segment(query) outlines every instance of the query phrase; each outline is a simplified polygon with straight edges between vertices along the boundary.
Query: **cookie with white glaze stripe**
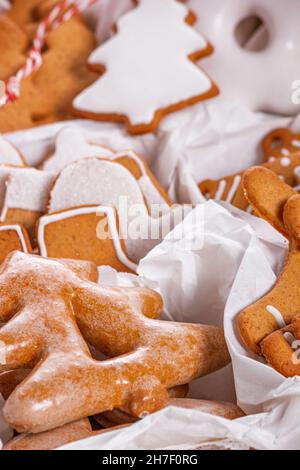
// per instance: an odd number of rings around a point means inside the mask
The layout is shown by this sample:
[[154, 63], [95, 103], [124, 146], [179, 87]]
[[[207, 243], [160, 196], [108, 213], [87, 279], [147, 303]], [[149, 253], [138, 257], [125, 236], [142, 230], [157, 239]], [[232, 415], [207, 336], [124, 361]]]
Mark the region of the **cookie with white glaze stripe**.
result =
[[135, 8], [118, 20], [115, 35], [97, 48], [90, 56], [88, 62], [90, 68], [102, 75], [96, 82], [78, 95], [73, 102], [74, 113], [78, 116], [106, 121], [120, 122], [125, 124], [130, 134], [141, 134], [156, 131], [162, 118], [166, 115], [217, 95], [219, 90], [210, 78], [194, 63], [213, 52], [213, 48], [205, 38], [193, 28], [197, 18], [183, 3], [176, 0], [137, 0]]
[[293, 342], [284, 333], [295, 334], [295, 339], [300, 339], [300, 328], [298, 332], [300, 305], [300, 195], [269, 170], [261, 167], [253, 167], [246, 172], [243, 179], [245, 196], [256, 212], [284, 234], [289, 240], [289, 251], [281, 272], [274, 286], [261, 299], [244, 309], [238, 316], [236, 322], [238, 331], [243, 342], [252, 351], [265, 357], [268, 362], [281, 373], [286, 376], [296, 375], [300, 374], [299, 364], [293, 364], [294, 353]]

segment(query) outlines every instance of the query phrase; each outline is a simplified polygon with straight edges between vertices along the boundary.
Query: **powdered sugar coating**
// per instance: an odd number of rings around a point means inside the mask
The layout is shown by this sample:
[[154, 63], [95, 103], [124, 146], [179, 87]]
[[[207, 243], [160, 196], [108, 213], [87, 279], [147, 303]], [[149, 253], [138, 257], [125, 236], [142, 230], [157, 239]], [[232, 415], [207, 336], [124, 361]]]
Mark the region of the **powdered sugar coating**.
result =
[[5, 215], [8, 209], [20, 209], [39, 212], [44, 212], [45, 210], [49, 190], [53, 182], [55, 175], [49, 172], [44, 172], [31, 168], [26, 168], [0, 167], [0, 207], [2, 206], [1, 220], [5, 220]]
[[50, 171], [57, 174], [61, 172], [66, 166], [83, 158], [92, 157], [108, 157], [112, 156], [114, 152], [108, 148], [97, 144], [88, 143], [80, 127], [76, 126], [66, 126], [57, 134], [56, 141], [56, 146], [54, 154], [47, 159], [42, 165], [42, 169], [46, 171]]
[[[138, 417], [161, 408], [166, 404], [169, 398], [167, 390], [176, 385], [188, 383], [192, 380], [226, 365], [230, 360], [222, 329], [218, 327], [158, 321], [162, 305], [161, 297], [153, 291], [140, 288], [112, 288], [98, 285], [90, 281], [95, 277], [95, 267], [90, 263], [65, 261], [61, 262], [15, 252], [7, 258], [0, 273], [0, 323], [4, 324], [0, 331], [0, 340], [4, 345], [6, 364], [0, 366], [0, 372], [22, 368], [34, 368], [32, 372], [15, 390], [7, 400], [3, 410], [5, 419], [10, 426], [21, 432], [42, 432], [82, 418], [115, 408], [120, 408]], [[109, 358], [103, 362], [92, 359], [86, 341]], [[19, 308], [16, 316], [16, 304]]]

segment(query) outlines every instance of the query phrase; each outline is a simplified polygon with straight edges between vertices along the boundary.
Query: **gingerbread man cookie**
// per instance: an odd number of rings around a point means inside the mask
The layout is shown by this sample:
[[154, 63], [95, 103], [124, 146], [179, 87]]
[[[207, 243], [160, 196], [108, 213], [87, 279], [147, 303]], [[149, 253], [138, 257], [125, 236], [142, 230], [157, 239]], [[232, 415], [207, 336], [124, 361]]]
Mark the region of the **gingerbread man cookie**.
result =
[[195, 15], [189, 11], [187, 7], [177, 0], [138, 0], [136, 8], [126, 14], [117, 22], [117, 33], [92, 53], [89, 59], [89, 66], [97, 72], [103, 73], [102, 77], [76, 97], [73, 104], [75, 113], [80, 116], [106, 121], [124, 122], [130, 134], [140, 134], [156, 131], [161, 120], [165, 115], [219, 94], [216, 85], [193, 63], [212, 52], [212, 48], [205, 38], [192, 27], [196, 20]]
[[[121, 408], [130, 414], [140, 417], [163, 407], [168, 400], [167, 390], [177, 385], [184, 384], [226, 365], [230, 360], [222, 328], [156, 320], [162, 308], [162, 298], [151, 290], [139, 288], [107, 288], [91, 282], [97, 278], [95, 266], [91, 263], [52, 260], [16, 252], [4, 261], [0, 275], [0, 323], [4, 324], [0, 331], [0, 373], [8, 370], [34, 368], [31, 374], [15, 389], [6, 402], [3, 410], [4, 418], [10, 426], [20, 432], [43, 432], [68, 423], [115, 408]], [[98, 361], [91, 357], [87, 343], [110, 359]]]
[[246, 197], [253, 206], [256, 212], [266, 219], [289, 239], [289, 252], [281, 273], [274, 287], [260, 300], [242, 311], [237, 318], [237, 327], [243, 342], [255, 353], [262, 354], [275, 369], [286, 376], [300, 375], [298, 356], [299, 325], [300, 293], [299, 283], [300, 277], [300, 253], [299, 249], [300, 235], [300, 196], [289, 186], [284, 183], [273, 173], [263, 168], [255, 167], [246, 172], [244, 179], [244, 185]]

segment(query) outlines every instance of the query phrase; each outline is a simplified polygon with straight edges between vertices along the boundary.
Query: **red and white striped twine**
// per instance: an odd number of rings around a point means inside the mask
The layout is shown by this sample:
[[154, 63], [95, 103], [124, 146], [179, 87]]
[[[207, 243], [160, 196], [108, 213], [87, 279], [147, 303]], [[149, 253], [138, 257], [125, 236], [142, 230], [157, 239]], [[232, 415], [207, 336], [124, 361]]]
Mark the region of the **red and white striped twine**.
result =
[[54, 30], [62, 24], [70, 19], [75, 15], [81, 12], [98, 1], [99, 0], [63, 0], [56, 5], [45, 19], [39, 25], [31, 48], [29, 52], [25, 63], [14, 76], [10, 77], [6, 82], [0, 81], [0, 107], [19, 98], [20, 94], [21, 83], [24, 78], [29, 76], [34, 72], [38, 70], [42, 64], [42, 50], [45, 42], [45, 38], [47, 33]]

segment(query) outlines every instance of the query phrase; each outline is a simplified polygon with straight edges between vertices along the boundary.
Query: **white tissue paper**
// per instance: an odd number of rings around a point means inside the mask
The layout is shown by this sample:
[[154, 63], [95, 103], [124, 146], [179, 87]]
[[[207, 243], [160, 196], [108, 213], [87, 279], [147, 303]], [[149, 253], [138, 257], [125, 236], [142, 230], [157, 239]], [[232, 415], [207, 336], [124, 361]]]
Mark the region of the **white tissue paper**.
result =
[[[137, 151], [148, 161], [160, 181], [177, 201], [199, 204], [175, 230], [140, 262], [137, 276], [119, 273], [108, 267], [100, 269], [100, 282], [115, 285], [141, 285], [156, 289], [162, 294], [165, 302], [164, 319], [215, 324], [224, 324], [226, 337], [232, 358], [232, 365], [193, 383], [189, 391], [192, 397], [233, 401], [237, 397], [239, 404], [249, 416], [232, 421], [190, 410], [167, 408], [127, 428], [65, 446], [66, 449], [193, 449], [215, 439], [221, 448], [300, 449], [300, 427], [298, 417], [300, 406], [300, 378], [286, 379], [243, 348], [234, 328], [234, 318], [242, 308], [253, 302], [267, 291], [274, 282], [279, 271], [287, 248], [287, 242], [265, 222], [225, 204], [203, 201], [196, 183], [206, 178], [218, 178], [248, 167], [260, 161], [259, 147], [262, 137], [273, 128], [291, 125], [294, 130], [300, 131], [300, 120], [268, 115], [253, 113], [234, 102], [227, 102], [220, 97], [211, 101], [188, 108], [164, 119], [158, 133], [137, 137], [128, 136], [124, 127], [114, 124], [77, 120], [75, 124], [81, 126], [88, 139], [120, 151], [128, 149]], [[29, 164], [37, 166], [54, 150], [54, 139], [58, 131], [71, 122], [62, 122], [5, 135], [24, 155]], [[94, 28], [99, 42], [110, 36], [113, 24], [119, 16], [133, 6], [132, 0], [122, 0], [113, 3], [108, 0], [103, 0], [87, 11], [86, 16]], [[0, 445], [13, 435], [0, 416]], [[202, 219], [196, 222], [194, 216], [201, 213]]]

